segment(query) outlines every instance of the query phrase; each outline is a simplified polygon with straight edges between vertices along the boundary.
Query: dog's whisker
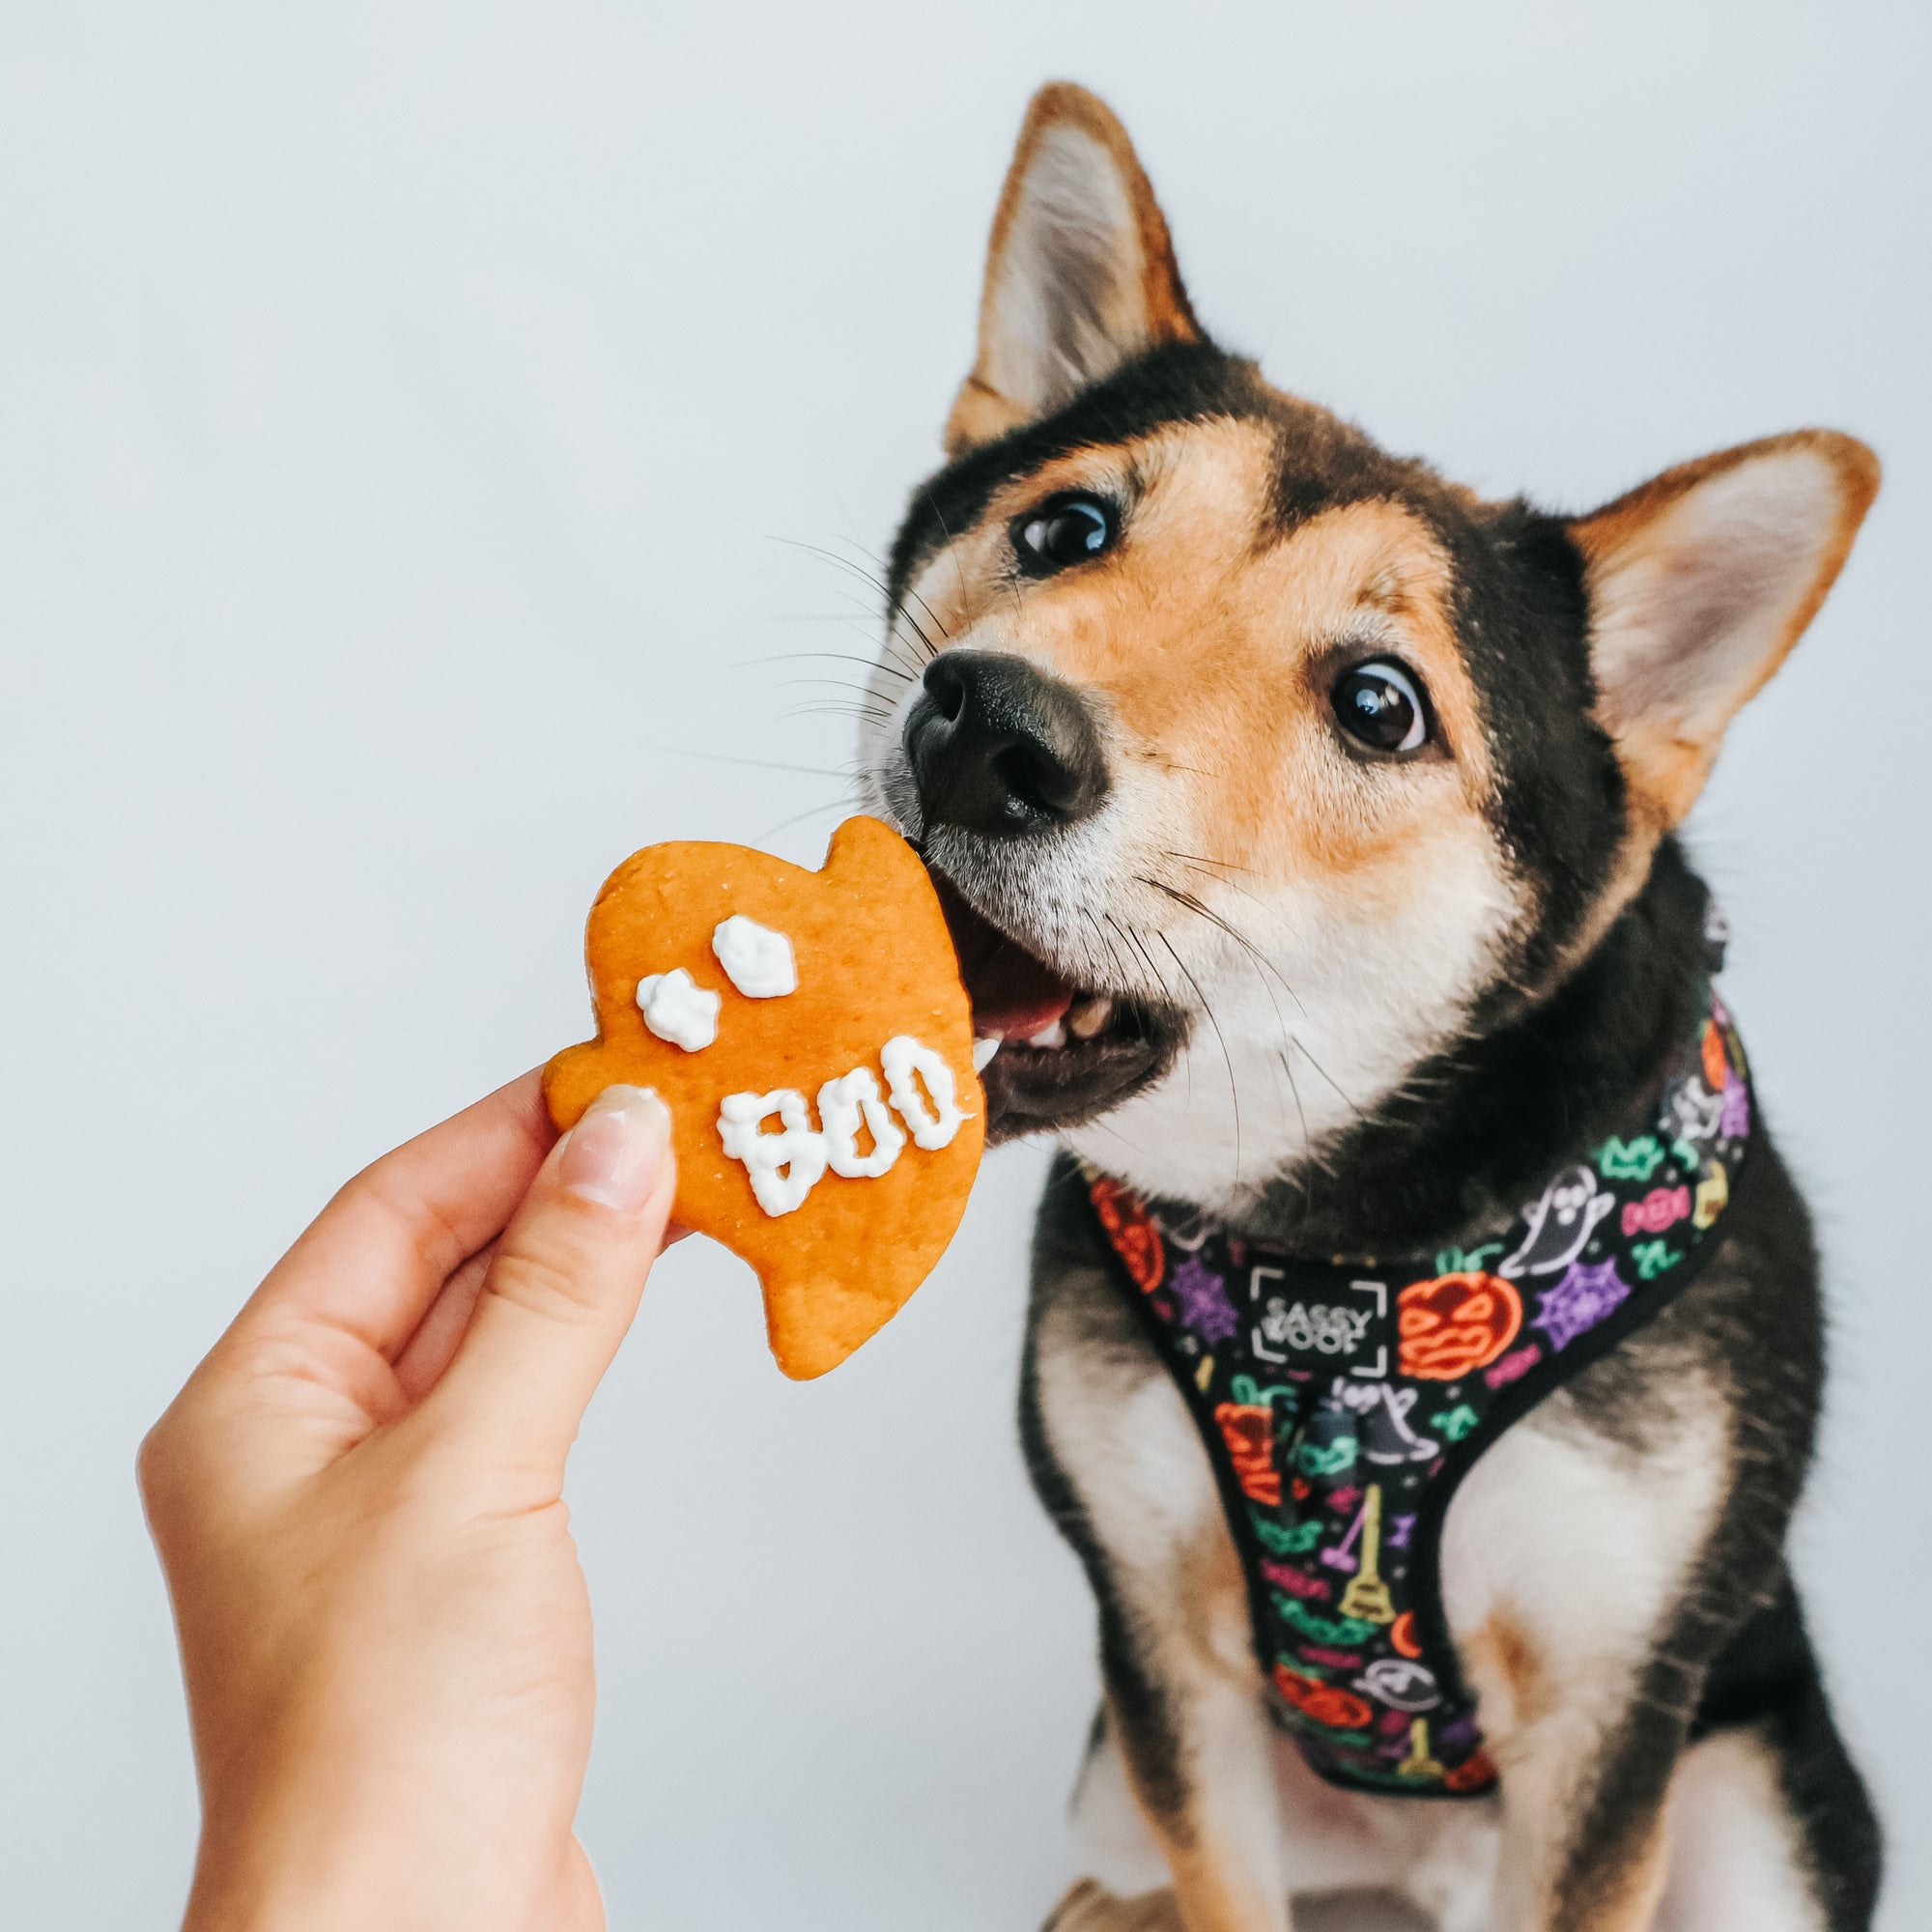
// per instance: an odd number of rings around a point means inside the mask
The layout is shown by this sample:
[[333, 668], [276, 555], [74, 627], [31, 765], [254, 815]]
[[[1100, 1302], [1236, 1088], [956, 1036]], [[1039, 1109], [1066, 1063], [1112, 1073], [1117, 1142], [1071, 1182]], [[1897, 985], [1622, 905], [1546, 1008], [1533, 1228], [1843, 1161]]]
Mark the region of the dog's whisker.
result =
[[884, 599], [889, 621], [901, 617], [917, 633], [930, 657], [937, 654], [937, 648], [902, 600], [895, 597], [888, 583], [872, 573], [829, 550], [801, 540], [774, 536], [771, 540], [815, 554], [836, 567], [846, 571], [875, 588]]
[[852, 810], [856, 802], [852, 797], [846, 796], [810, 808], [781, 821], [758, 834], [756, 838], [760, 842], [815, 817], [832, 811]]
[[[865, 557], [878, 571], [890, 573], [890, 560], [847, 536], [837, 539], [846, 544]], [[950, 639], [950, 632], [917, 589], [908, 586], [907, 594], [917, 600], [925, 615], [942, 637]]]
[[913, 684], [919, 681], [915, 674], [875, 658], [869, 658], [854, 653], [819, 651], [774, 654], [738, 661], [740, 668], [761, 668], [776, 665], [785, 665], [816, 660], [854, 665], [874, 673], [884, 672]]

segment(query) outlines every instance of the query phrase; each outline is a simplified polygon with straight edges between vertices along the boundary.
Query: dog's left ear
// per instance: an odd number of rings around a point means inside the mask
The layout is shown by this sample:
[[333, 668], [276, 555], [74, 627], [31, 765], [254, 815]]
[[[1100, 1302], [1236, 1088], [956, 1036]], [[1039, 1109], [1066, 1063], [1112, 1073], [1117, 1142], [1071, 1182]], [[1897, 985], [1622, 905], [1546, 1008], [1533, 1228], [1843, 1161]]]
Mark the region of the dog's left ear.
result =
[[1584, 557], [1599, 721], [1614, 739], [1636, 803], [1666, 828], [1683, 820], [1706, 782], [1725, 728], [1738, 711], [1773, 674], [1810, 620], [1836, 577], [1880, 483], [1878, 459], [1862, 442], [1839, 433], [1809, 429], [1750, 443], [1678, 467], [1568, 527]]
[[1177, 268], [1166, 224], [1124, 129], [1103, 101], [1071, 83], [1052, 83], [1038, 91], [1029, 107], [994, 220], [981, 302], [977, 359], [953, 405], [943, 439], [950, 459], [1061, 407], [1082, 388], [1161, 343], [1202, 339]]

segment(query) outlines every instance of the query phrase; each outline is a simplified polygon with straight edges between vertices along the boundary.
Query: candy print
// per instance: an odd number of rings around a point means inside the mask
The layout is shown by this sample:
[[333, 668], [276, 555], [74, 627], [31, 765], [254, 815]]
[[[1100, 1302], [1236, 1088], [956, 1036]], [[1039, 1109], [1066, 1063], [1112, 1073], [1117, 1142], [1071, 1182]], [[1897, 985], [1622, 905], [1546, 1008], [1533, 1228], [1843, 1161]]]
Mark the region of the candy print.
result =
[[1332, 1594], [1332, 1586], [1326, 1579], [1309, 1575], [1283, 1563], [1264, 1558], [1261, 1562], [1262, 1573], [1270, 1582], [1293, 1596], [1306, 1600], [1326, 1601]]
[[1621, 1213], [1622, 1231], [1627, 1237], [1641, 1233], [1659, 1234], [1679, 1220], [1688, 1217], [1692, 1209], [1689, 1187], [1681, 1185], [1673, 1189], [1655, 1188], [1639, 1202], [1625, 1202]]
[[1598, 1325], [1629, 1296], [1630, 1287], [1619, 1277], [1614, 1261], [1592, 1265], [1573, 1264], [1563, 1280], [1540, 1293], [1534, 1324], [1544, 1329], [1555, 1350], [1565, 1349], [1576, 1337]]
[[1505, 1355], [1483, 1373], [1484, 1382], [1492, 1392], [1522, 1377], [1542, 1356], [1541, 1345], [1531, 1343]]
[[1749, 1131], [1750, 1108], [1748, 1089], [1743, 1081], [1733, 1078], [1723, 1087], [1719, 1127], [1720, 1136], [1732, 1140], [1742, 1140]]
[[1297, 1655], [1304, 1667], [1323, 1666], [1347, 1672], [1361, 1669], [1365, 1661], [1360, 1651], [1343, 1651], [1317, 1644], [1303, 1643], [1297, 1647]]
[[1429, 1419], [1432, 1427], [1453, 1443], [1461, 1441], [1476, 1428], [1479, 1419], [1475, 1410], [1466, 1404], [1460, 1404], [1451, 1409], [1432, 1414]]

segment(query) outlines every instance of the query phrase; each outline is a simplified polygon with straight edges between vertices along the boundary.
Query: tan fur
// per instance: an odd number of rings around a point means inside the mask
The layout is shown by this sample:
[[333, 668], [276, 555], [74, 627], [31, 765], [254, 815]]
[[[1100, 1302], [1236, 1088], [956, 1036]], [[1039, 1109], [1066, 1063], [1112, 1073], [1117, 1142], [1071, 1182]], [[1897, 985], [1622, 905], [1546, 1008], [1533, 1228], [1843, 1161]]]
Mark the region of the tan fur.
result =
[[1472, 1681], [1486, 1686], [1485, 1719], [1492, 1747], [1518, 1727], [1531, 1727], [1549, 1715], [1559, 1698], [1531, 1634], [1520, 1618], [1507, 1610], [1497, 1610], [1461, 1643], [1458, 1651]]
[[[1386, 500], [1344, 504], [1279, 537], [1265, 526], [1275, 445], [1264, 424], [1221, 421], [1170, 430], [1126, 444], [1083, 450], [1047, 465], [990, 502], [981, 523], [925, 566], [916, 591], [952, 637], [1017, 652], [1098, 699], [1117, 755], [1148, 774], [1188, 852], [1273, 882], [1321, 880], [1362, 902], [1403, 899], [1438, 873], [1443, 843], [1480, 835], [1492, 779], [1475, 694], [1454, 637], [1449, 566], [1431, 531], [1408, 510]], [[1345, 656], [1397, 653], [1420, 668], [1437, 714], [1444, 755], [1394, 772], [1351, 758], [1333, 732], [1327, 688]], [[1108, 490], [1131, 474], [1141, 487], [1126, 537], [1106, 569], [1011, 584], [1000, 576], [1007, 522], [1049, 494], [1069, 489]], [[1292, 762], [1302, 782], [1284, 787], [1278, 774]]]
[[945, 452], [952, 459], [1024, 421], [1028, 411], [1000, 387], [994, 340], [998, 323], [997, 298], [1006, 270], [1012, 228], [1043, 143], [1056, 129], [1075, 130], [1093, 140], [1110, 158], [1127, 194], [1137, 233], [1138, 271], [1131, 281], [1139, 301], [1130, 310], [1109, 320], [1137, 350], [1163, 342], [1199, 340], [1200, 331], [1179, 276], [1165, 218], [1123, 128], [1106, 104], [1085, 89], [1070, 83], [1052, 83], [1037, 92], [1030, 104], [993, 221], [981, 300], [979, 355], [952, 409], [944, 433]]

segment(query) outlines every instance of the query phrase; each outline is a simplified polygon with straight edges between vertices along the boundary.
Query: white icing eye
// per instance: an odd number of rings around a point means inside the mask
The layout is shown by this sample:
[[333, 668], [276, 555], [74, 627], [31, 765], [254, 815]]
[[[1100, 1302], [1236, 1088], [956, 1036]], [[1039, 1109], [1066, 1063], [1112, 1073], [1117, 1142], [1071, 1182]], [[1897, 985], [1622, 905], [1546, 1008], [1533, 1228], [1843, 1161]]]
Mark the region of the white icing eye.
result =
[[717, 1037], [722, 995], [697, 987], [685, 968], [676, 968], [666, 974], [647, 976], [639, 980], [636, 998], [650, 1033], [692, 1053], [713, 1044]]
[[[794, 1090], [777, 1090], [763, 1094], [741, 1093], [724, 1096], [717, 1127], [726, 1155], [744, 1163], [755, 1200], [767, 1215], [776, 1217], [798, 1209], [825, 1171], [829, 1156], [824, 1136], [812, 1129], [805, 1096]], [[761, 1122], [775, 1115], [781, 1121], [781, 1132], [762, 1133]]]
[[763, 926], [743, 915], [733, 915], [716, 925], [712, 943], [714, 953], [734, 987], [745, 997], [762, 999], [788, 996], [797, 990], [798, 980], [792, 947], [786, 934]]
[[954, 1075], [943, 1057], [911, 1036], [898, 1036], [889, 1040], [881, 1050], [881, 1061], [888, 1079], [892, 1104], [905, 1121], [915, 1142], [923, 1150], [934, 1151], [950, 1144], [966, 1116], [956, 1105]]
[[[832, 1172], [845, 1178], [875, 1178], [888, 1172], [904, 1147], [906, 1137], [889, 1111], [870, 1069], [861, 1067], [821, 1086], [818, 1096], [818, 1109]], [[874, 1145], [869, 1154], [859, 1153], [857, 1138], [862, 1123], [870, 1133]]]

